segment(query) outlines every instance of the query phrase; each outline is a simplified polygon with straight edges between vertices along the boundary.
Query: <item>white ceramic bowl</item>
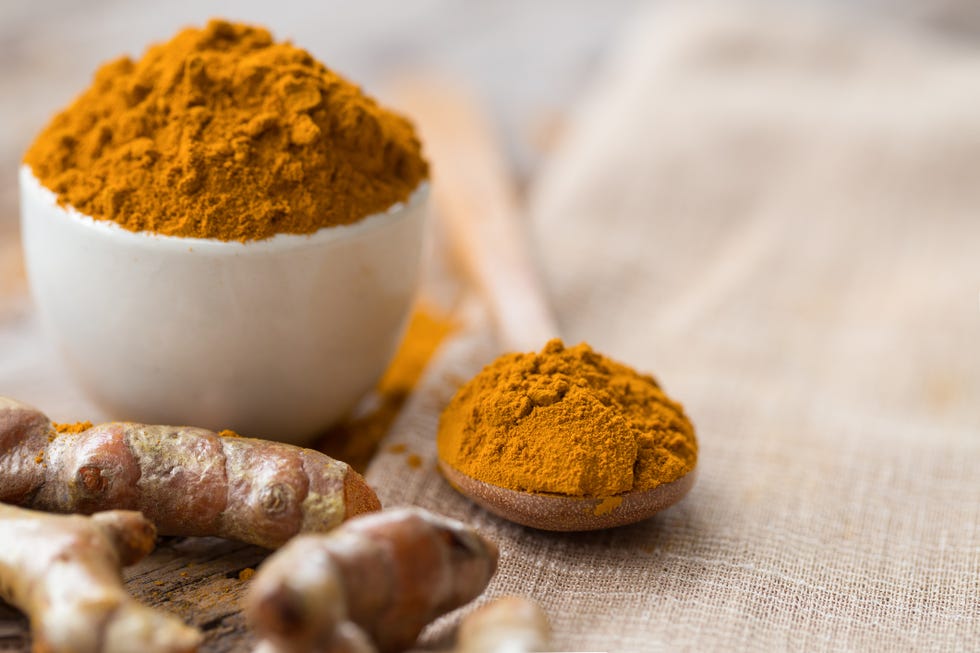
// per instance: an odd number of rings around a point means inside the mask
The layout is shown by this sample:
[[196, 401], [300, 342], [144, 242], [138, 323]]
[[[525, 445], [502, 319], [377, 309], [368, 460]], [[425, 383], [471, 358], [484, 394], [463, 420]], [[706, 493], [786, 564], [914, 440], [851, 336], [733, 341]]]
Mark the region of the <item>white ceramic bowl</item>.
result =
[[65, 355], [70, 370], [94, 400], [116, 418], [135, 421], [234, 429], [246, 435], [307, 444], [318, 432], [342, 417], [379, 379], [397, 344], [416, 284], [428, 191], [424, 183], [406, 203], [348, 226], [325, 228], [309, 236], [280, 234], [268, 240], [243, 243], [130, 232], [111, 222], [97, 221], [57, 204], [53, 193], [41, 185], [26, 165], [20, 172], [22, 235], [31, 289], [44, 323]]

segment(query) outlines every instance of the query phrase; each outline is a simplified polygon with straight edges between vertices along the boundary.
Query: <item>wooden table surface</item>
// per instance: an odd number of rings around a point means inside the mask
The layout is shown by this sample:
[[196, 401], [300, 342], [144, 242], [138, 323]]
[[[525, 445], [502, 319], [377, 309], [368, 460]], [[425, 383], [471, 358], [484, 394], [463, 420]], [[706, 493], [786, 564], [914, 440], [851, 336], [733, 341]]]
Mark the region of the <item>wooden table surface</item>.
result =
[[[50, 115], [83, 88], [98, 63], [121, 53], [139, 53], [148, 42], [165, 39], [183, 25], [201, 23], [213, 14], [269, 25], [277, 36], [290, 38], [382, 98], [385, 80], [407, 68], [435, 69], [467, 80], [500, 120], [517, 169], [526, 176], [537, 164], [536, 131], [550, 116], [561, 113], [583, 89], [603, 50], [640, 0], [604, 2], [553, 0], [534, 2], [459, 3], [442, 0], [414, 4], [389, 0], [348, 3], [224, 1], [208, 3], [204, 10], [190, 0], [172, 2], [47, 0], [42, 2], [0, 4], [0, 125], [0, 392], [37, 404], [55, 419], [70, 421], [79, 416], [64, 414], [85, 404], [68, 380], [61, 381], [57, 358], [40, 334], [27, 296], [18, 240], [16, 174], [23, 151]], [[149, 558], [126, 571], [127, 586], [140, 601], [169, 609], [206, 633], [205, 652], [248, 650], [252, 641], [237, 606], [248, 583], [238, 578], [243, 569], [256, 566], [266, 554], [261, 549], [216, 539], [166, 538]], [[980, 21], [969, 0], [920, 3], [902, 0], [866, 0], [866, 5], [920, 14], [964, 32], [975, 31]], [[0, 651], [24, 651], [30, 647], [26, 620], [16, 611], [0, 603]]]

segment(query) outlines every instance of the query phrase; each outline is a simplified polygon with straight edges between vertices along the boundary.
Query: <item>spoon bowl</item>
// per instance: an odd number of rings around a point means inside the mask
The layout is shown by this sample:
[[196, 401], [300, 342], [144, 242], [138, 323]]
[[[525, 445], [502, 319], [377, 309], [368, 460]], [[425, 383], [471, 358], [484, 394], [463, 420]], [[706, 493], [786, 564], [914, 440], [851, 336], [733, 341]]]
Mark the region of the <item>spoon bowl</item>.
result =
[[464, 474], [440, 460], [440, 471], [454, 488], [487, 510], [510, 521], [538, 529], [552, 531], [579, 531], [596, 530], [631, 524], [647, 519], [682, 499], [694, 485], [697, 469], [695, 468], [675, 481], [660, 485], [650, 490], [630, 492], [610, 498], [571, 497], [561, 495], [528, 493], [486, 483]]

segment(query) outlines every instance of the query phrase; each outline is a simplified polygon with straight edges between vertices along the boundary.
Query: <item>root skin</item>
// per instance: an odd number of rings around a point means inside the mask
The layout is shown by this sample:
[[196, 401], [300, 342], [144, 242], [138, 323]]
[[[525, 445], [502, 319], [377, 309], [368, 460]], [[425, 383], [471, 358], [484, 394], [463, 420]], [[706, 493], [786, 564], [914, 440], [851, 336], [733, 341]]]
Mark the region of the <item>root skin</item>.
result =
[[239, 437], [223, 437], [205, 429], [121, 423], [102, 424], [77, 433], [56, 434], [47, 416], [17, 401], [0, 398], [0, 501], [51, 512], [88, 514], [113, 508], [143, 511], [163, 535], [219, 536], [277, 549], [296, 534], [329, 531], [351, 516], [380, 509], [379, 501], [364, 479], [347, 465], [315, 451], [289, 445]]
[[246, 602], [246, 616], [271, 651], [360, 651], [364, 647], [353, 639], [342, 646], [340, 637], [350, 622], [357, 625], [381, 653], [406, 649], [413, 644], [423, 628], [434, 619], [476, 598], [485, 588], [496, 569], [498, 554], [497, 547], [464, 524], [417, 509], [397, 509], [360, 517], [325, 535], [298, 537], [266, 561], [254, 577]]

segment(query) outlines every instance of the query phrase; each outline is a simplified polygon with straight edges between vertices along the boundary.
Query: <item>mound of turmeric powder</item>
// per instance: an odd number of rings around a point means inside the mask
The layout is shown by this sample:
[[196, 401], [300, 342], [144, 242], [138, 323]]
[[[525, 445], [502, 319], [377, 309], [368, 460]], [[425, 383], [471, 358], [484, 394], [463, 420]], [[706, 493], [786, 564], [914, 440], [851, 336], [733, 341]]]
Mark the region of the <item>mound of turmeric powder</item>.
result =
[[654, 379], [597, 353], [584, 343], [568, 348], [558, 339], [550, 341], [539, 354], [503, 354], [460, 389], [442, 415], [437, 439], [440, 460], [470, 477], [514, 490], [587, 497], [608, 497], [635, 490], [647, 490], [681, 478], [695, 467], [698, 450], [694, 430], [681, 405], [669, 399]]
[[213, 19], [204, 29], [184, 29], [169, 41], [150, 47], [138, 62], [124, 57], [103, 65], [89, 88], [49, 123], [26, 153], [25, 162], [43, 185], [56, 193], [58, 201], [96, 219], [114, 221], [127, 229], [175, 236], [245, 241], [268, 238], [278, 233], [310, 233], [324, 227], [349, 224], [406, 200], [428, 173], [414, 129], [407, 120], [379, 106], [359, 89], [292, 44], [274, 42], [268, 30]]

